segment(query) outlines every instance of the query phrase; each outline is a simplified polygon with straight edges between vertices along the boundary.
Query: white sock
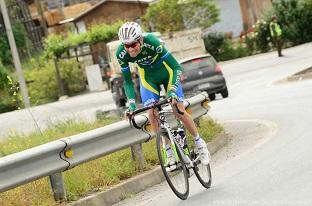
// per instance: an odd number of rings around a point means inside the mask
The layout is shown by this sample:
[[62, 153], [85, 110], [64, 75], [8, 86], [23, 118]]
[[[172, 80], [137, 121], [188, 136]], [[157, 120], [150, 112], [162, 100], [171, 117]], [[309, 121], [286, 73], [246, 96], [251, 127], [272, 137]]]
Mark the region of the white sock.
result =
[[201, 138], [198, 133], [194, 138], [196, 144], [200, 144], [201, 142]]

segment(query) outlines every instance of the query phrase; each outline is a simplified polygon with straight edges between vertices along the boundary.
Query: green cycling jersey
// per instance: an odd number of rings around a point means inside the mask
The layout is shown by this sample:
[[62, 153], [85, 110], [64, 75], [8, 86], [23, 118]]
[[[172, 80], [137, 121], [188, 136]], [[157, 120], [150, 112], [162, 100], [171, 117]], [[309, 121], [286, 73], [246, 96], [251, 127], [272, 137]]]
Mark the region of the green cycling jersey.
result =
[[158, 86], [162, 84], [165, 86], [167, 91], [170, 90], [176, 91], [180, 83], [180, 75], [182, 71], [181, 66], [162, 44], [157, 37], [150, 33], [143, 33], [143, 42], [141, 46], [141, 50], [139, 54], [135, 57], [131, 57], [127, 52], [125, 48], [123, 43], [120, 44], [116, 52], [117, 59], [121, 67], [123, 77], [125, 81], [124, 86], [126, 94], [129, 100], [135, 100], [135, 93], [130, 71], [129, 63], [136, 63], [138, 67], [139, 74], [141, 83], [141, 86], [154, 93], [160, 92]]

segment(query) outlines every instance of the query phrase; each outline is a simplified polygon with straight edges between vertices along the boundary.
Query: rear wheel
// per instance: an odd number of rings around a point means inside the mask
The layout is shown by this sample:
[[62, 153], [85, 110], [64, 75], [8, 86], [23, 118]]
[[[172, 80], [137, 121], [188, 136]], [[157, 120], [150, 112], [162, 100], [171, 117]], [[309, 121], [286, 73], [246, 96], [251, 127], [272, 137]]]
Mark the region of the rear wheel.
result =
[[216, 96], [216, 95], [217, 94], [213, 93], [208, 95], [210, 100], [212, 101], [215, 100]]
[[[183, 200], [187, 199], [189, 193], [189, 189], [188, 172], [185, 165], [183, 161], [179, 161], [182, 159], [178, 149], [176, 151], [178, 157], [176, 157], [176, 169], [172, 171], [168, 171], [167, 172], [166, 167], [168, 164], [167, 155], [165, 147], [165, 144], [163, 144], [164, 140], [163, 139], [168, 137], [163, 137], [159, 134], [157, 134], [156, 140], [158, 157], [160, 162], [161, 168], [166, 179], [170, 187], [177, 197], [178, 197]], [[171, 145], [172, 151], [174, 147]]]
[[221, 94], [223, 98], [229, 97], [228, 96], [228, 90], [226, 86], [222, 91], [221, 89]]

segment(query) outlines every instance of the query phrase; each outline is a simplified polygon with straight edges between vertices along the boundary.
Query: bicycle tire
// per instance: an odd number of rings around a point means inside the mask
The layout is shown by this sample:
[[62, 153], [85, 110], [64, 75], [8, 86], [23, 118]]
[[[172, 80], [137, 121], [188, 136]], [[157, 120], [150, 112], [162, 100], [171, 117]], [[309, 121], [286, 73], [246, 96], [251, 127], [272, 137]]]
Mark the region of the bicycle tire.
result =
[[[180, 161], [180, 167], [178, 167], [177, 172], [181, 172], [184, 174], [169, 174], [172, 172], [168, 172], [166, 169], [165, 160], [163, 156], [165, 152], [163, 152], [162, 136], [159, 134], [157, 134], [156, 137], [157, 150], [158, 156], [162, 171], [168, 184], [174, 193], [177, 197], [183, 200], [186, 200], [188, 196], [189, 192], [189, 185], [188, 176], [188, 172], [186, 168], [185, 163], [182, 161]], [[177, 182], [173, 181], [172, 182], [172, 177], [176, 177], [179, 178], [178, 175], [183, 175], [182, 180], [183, 178], [185, 189], [184, 191], [180, 191], [178, 187]], [[182, 159], [179, 150], [176, 150], [180, 160]]]
[[208, 189], [211, 187], [212, 177], [211, 171], [210, 164], [206, 165], [201, 164], [203, 163], [198, 162], [197, 164], [196, 162], [193, 169], [196, 176], [199, 182], [200, 182], [202, 186]]

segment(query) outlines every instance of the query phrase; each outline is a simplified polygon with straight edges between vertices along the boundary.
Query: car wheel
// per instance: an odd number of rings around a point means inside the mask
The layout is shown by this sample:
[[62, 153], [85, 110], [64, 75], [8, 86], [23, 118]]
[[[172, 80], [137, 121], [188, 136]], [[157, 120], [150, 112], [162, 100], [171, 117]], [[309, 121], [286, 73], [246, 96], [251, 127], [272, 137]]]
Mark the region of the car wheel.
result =
[[126, 105], [126, 99], [125, 100], [124, 98], [120, 99], [119, 103], [120, 101], [120, 106], [125, 107]]
[[226, 86], [222, 91], [221, 89], [221, 94], [223, 98], [229, 97], [228, 96], [228, 90]]
[[216, 94], [214, 93], [210, 94], [209, 93], [209, 98], [211, 101], [215, 100], [216, 96]]

